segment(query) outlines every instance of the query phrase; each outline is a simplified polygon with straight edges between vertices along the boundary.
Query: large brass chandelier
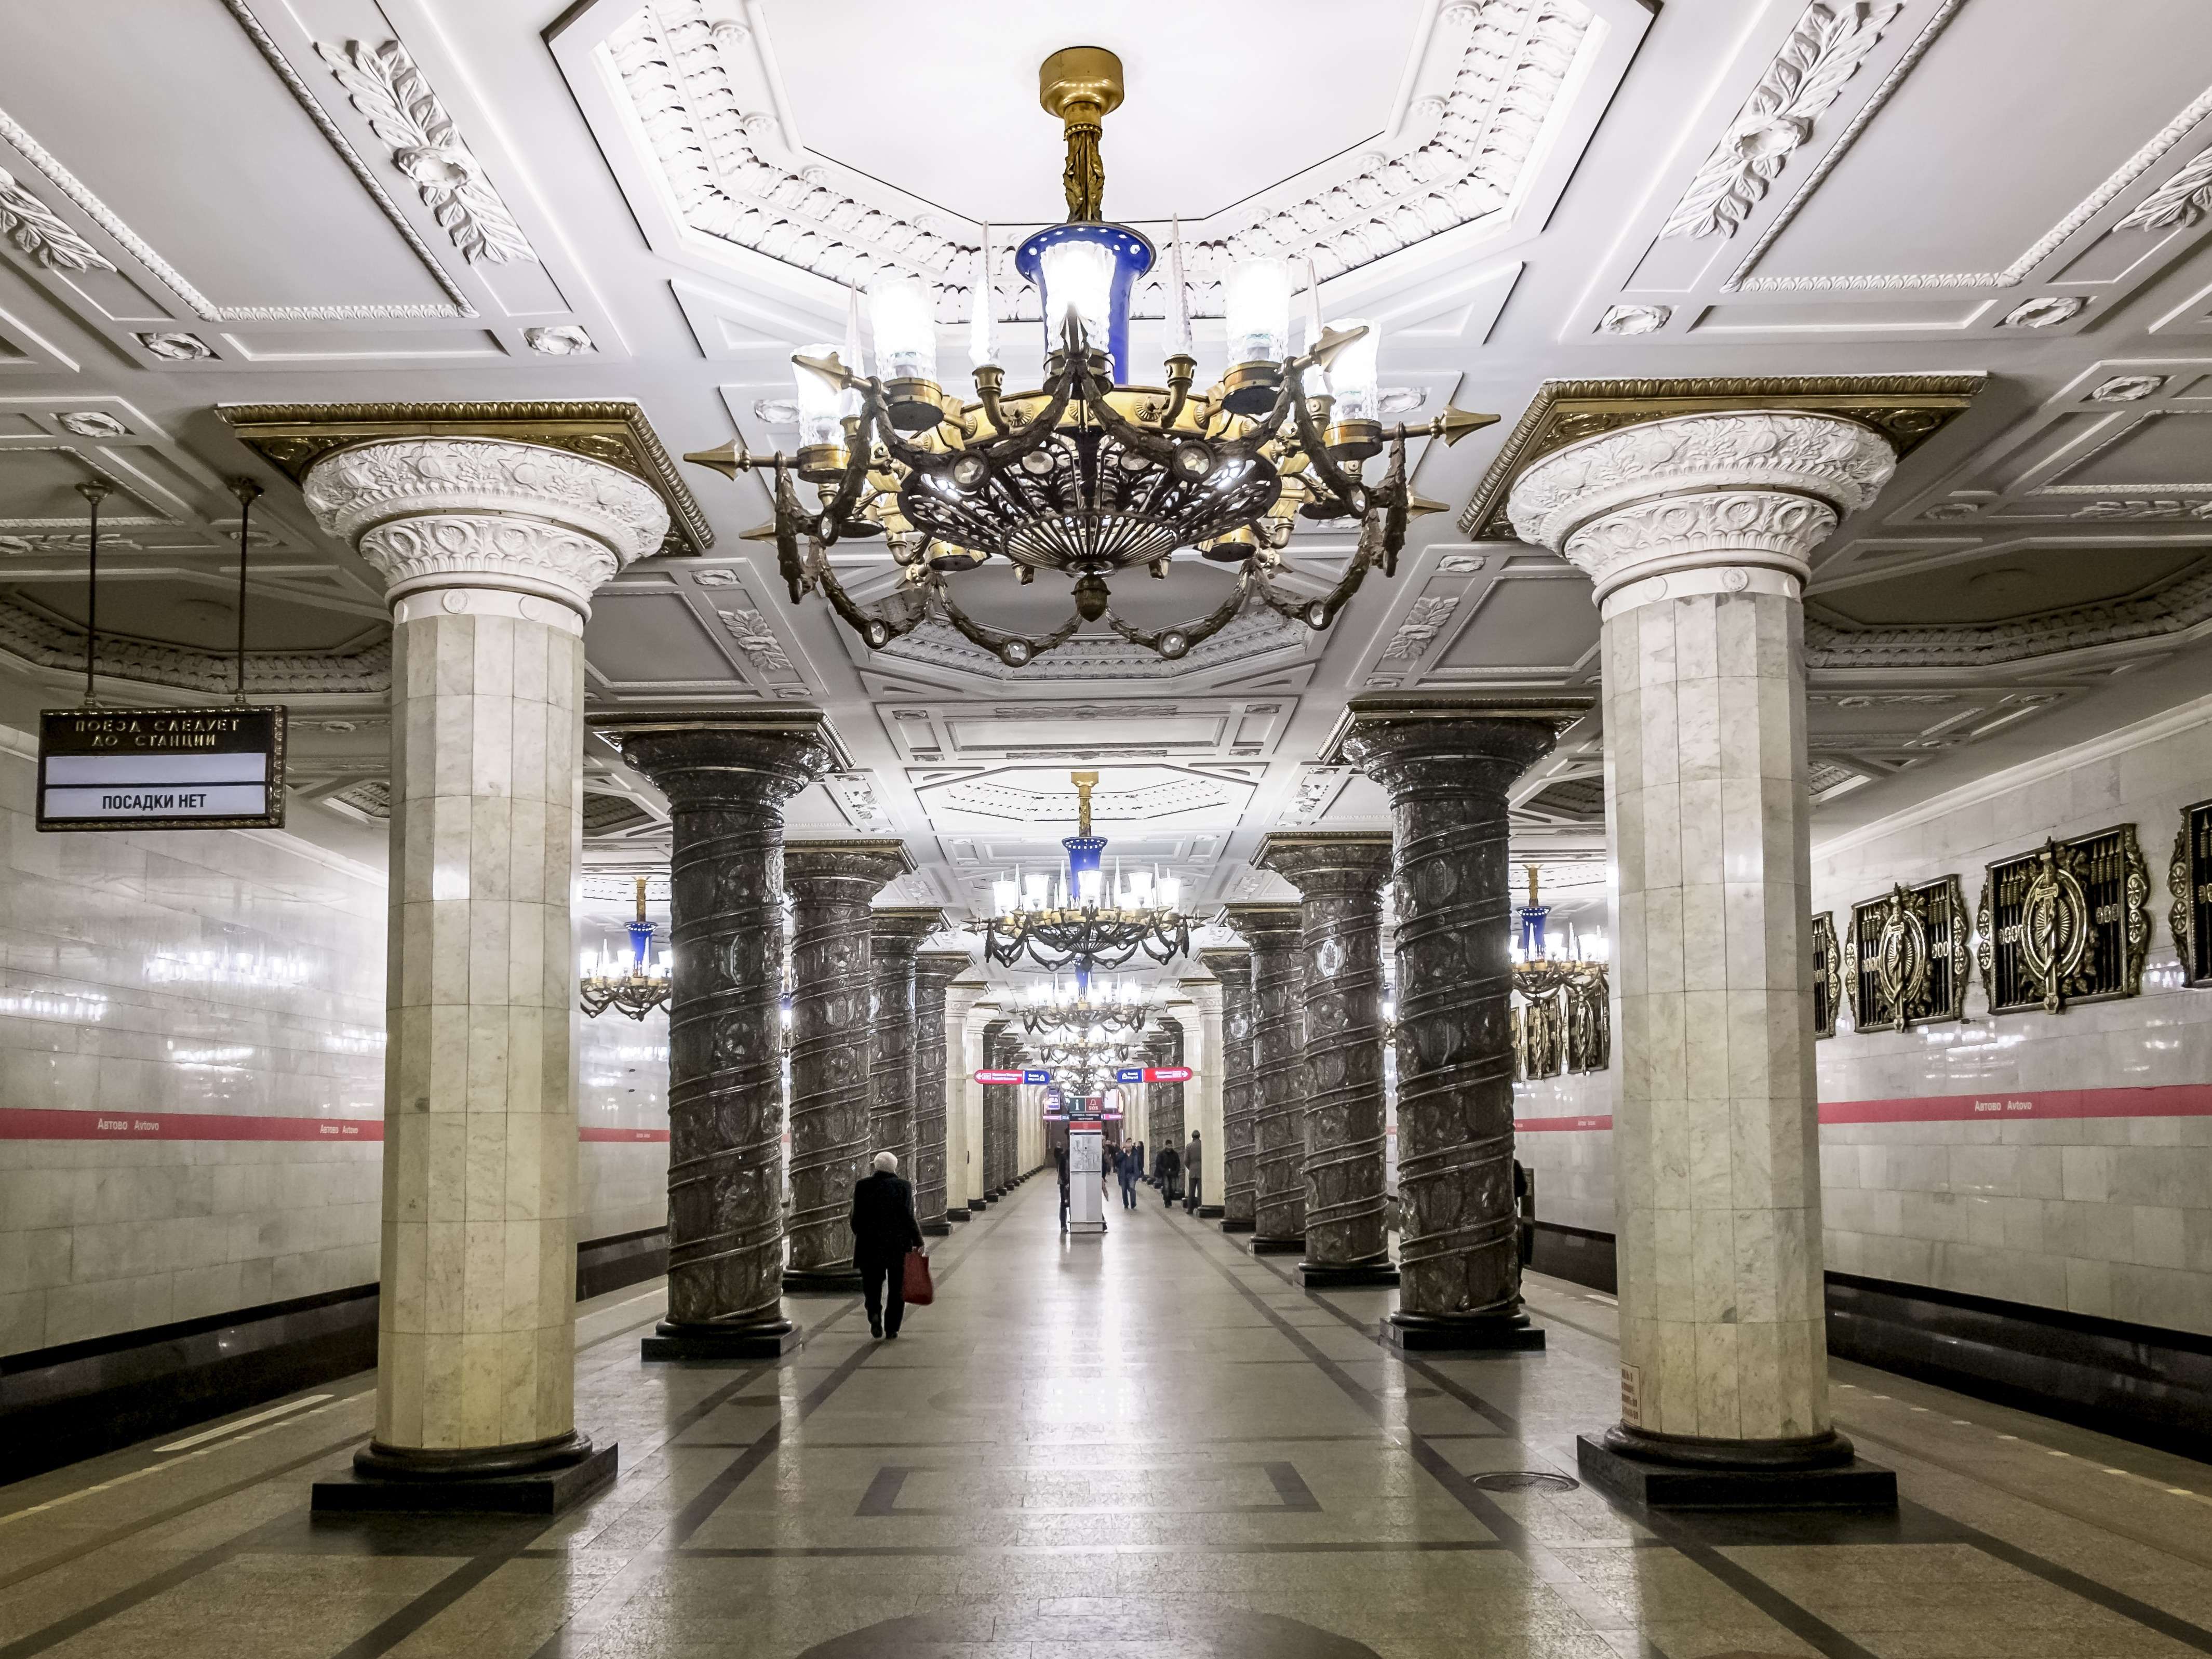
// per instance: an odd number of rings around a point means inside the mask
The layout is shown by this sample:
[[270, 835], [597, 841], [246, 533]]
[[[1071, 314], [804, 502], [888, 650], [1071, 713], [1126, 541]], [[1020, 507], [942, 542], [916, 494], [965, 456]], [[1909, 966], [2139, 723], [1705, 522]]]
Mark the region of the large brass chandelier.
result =
[[640, 1022], [655, 1008], [665, 1005], [670, 994], [670, 957], [665, 946], [656, 959], [651, 951], [655, 929], [647, 915], [647, 877], [635, 878], [636, 918], [625, 925], [629, 940], [629, 951], [619, 957], [603, 944], [598, 952], [582, 951], [579, 984], [579, 1006], [587, 1018], [596, 1018], [611, 1007]]
[[1134, 1036], [1146, 1029], [1154, 1011], [1152, 993], [1126, 978], [1094, 985], [1088, 974], [1078, 974], [1075, 984], [1032, 982], [1021, 1005], [1020, 1014], [1024, 1031], [1030, 1036], [1079, 1033]]
[[[817, 590], [872, 649], [883, 647], [935, 617], [1014, 668], [1028, 665], [1095, 623], [1164, 659], [1179, 659], [1255, 604], [1324, 630], [1376, 565], [1392, 576], [1414, 502], [1406, 480], [1406, 440], [1424, 434], [1452, 442], [1497, 418], [1449, 408], [1427, 422], [1385, 428], [1376, 370], [1378, 331], [1370, 321], [1341, 318], [1322, 328], [1314, 302], [1303, 353], [1290, 352], [1292, 276], [1287, 260], [1255, 255], [1237, 261], [1225, 281], [1229, 365], [1218, 383], [1199, 392], [1179, 230], [1170, 244], [1164, 386], [1130, 382], [1128, 332], [1132, 291], [1156, 259], [1147, 237], [1102, 218], [1101, 122], [1122, 100], [1121, 65], [1113, 52], [1087, 46], [1055, 52], [1041, 68], [1041, 102], [1065, 124], [1067, 221], [1030, 236], [1015, 250], [1015, 270], [1041, 290], [1048, 356], [1041, 387], [1008, 392], [999, 359], [988, 226], [978, 252], [970, 338], [974, 401], [946, 392], [939, 379], [934, 294], [918, 278], [895, 279], [870, 289], [877, 374], [864, 374], [854, 328], [845, 348], [811, 346], [794, 355], [800, 434], [796, 454], [752, 455], [740, 440], [685, 458], [733, 477], [744, 470], [772, 472], [778, 566], [793, 604]], [[1165, 628], [1140, 629], [1115, 612], [1107, 576], [1139, 569], [1165, 579], [1171, 555], [1186, 549], [1239, 569], [1233, 588], [1212, 611]], [[1041, 570], [1073, 577], [1072, 616], [1041, 636], [979, 623], [956, 599], [949, 578], [997, 562], [1026, 584]], [[1339, 579], [1317, 598], [1277, 592], [1283, 551], [1297, 520], [1358, 525], [1358, 547]], [[828, 550], [845, 541], [883, 536], [905, 580], [890, 599], [864, 609], [829, 565]], [[1362, 468], [1387, 452], [1384, 477], [1370, 483]]]
[[994, 883], [993, 913], [982, 925], [986, 960], [1009, 968], [1026, 962], [1054, 973], [1073, 967], [1085, 984], [1094, 968], [1121, 968], [1139, 956], [1162, 964], [1188, 951], [1192, 919], [1180, 909], [1180, 881], [1173, 876], [1155, 879], [1147, 872], [1107, 871], [1102, 860], [1107, 840], [1091, 834], [1091, 793], [1100, 776], [1096, 771], [1071, 773], [1079, 797], [1079, 833], [1062, 841], [1067, 857], [1064, 872], [1019, 872]]

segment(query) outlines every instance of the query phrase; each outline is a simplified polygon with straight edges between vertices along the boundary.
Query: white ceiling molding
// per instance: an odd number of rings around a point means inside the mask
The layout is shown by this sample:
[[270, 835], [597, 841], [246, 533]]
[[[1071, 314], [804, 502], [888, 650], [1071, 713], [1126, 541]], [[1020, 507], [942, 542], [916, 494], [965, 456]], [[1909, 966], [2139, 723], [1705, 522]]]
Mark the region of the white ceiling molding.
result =
[[[1644, 341], [1914, 338], [2023, 330], [2063, 334], [2090, 326], [2146, 287], [2200, 236], [2212, 187], [2212, 93], [2200, 72], [2212, 35], [2203, 15], [2174, 16], [2191, 38], [2166, 40], [2154, 76], [2136, 76], [2129, 99], [2099, 99], [2080, 61], [2081, 13], [2058, 27], [2013, 7], [1968, 7], [1960, 0], [1777, 0], [1759, 24], [1566, 322], [1564, 339], [1631, 332], [1615, 319], [1632, 317]], [[2069, 186], [2076, 168], [2039, 166], [2033, 143], [1990, 153], [1962, 142], [1952, 125], [1992, 74], [2064, 89], [2046, 116], [2074, 155], [2103, 159], [2100, 172]], [[1917, 188], [1887, 192], [1894, 211], [1869, 210], [1873, 175], [1917, 157]], [[2170, 320], [2191, 331], [2212, 322], [2187, 307]]]
[[[768, 279], [823, 310], [885, 276], [919, 275], [937, 286], [942, 321], [964, 319], [981, 225], [793, 142], [796, 127], [832, 125], [830, 112], [791, 110], [759, 8], [739, 21], [708, 0], [597, 0], [565, 18], [550, 37], [555, 54], [655, 248], [697, 264]], [[1407, 274], [1402, 253], [1459, 261], [1494, 236], [1540, 228], [1650, 18], [1636, 0], [1449, 0], [1417, 40], [1392, 126], [1370, 143], [1311, 162], [1232, 206], [1183, 220], [1188, 292], [1194, 315], [1218, 317], [1227, 264], [1246, 252], [1310, 258], [1324, 283], [1390, 262], [1389, 283]], [[1012, 269], [1011, 249], [1032, 226], [993, 225], [997, 310], [1002, 320], [1035, 319], [1036, 298]], [[1164, 316], [1163, 271], [1139, 285], [1137, 315]], [[1041, 120], [1036, 139], [1048, 155], [1057, 137]]]

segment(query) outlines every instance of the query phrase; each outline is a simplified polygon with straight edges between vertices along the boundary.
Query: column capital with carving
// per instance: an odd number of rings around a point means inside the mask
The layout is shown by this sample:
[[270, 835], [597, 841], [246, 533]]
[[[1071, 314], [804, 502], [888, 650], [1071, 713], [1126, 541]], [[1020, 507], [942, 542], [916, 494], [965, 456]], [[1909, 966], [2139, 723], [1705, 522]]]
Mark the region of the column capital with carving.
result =
[[588, 617], [591, 594], [624, 567], [659, 550], [670, 523], [667, 507], [650, 484], [614, 465], [548, 446], [479, 436], [422, 436], [380, 438], [334, 451], [309, 469], [302, 483], [307, 504], [325, 532], [344, 539], [380, 574], [394, 605], [422, 590], [495, 590], [552, 602]]
[[1745, 410], [1681, 416], [1625, 427], [1568, 445], [1531, 465], [1512, 486], [1508, 513], [1521, 539], [1557, 550], [1591, 577], [1600, 605], [1623, 585], [1682, 573], [1717, 572], [1721, 580], [1695, 581], [1694, 591], [1784, 591], [1794, 597], [1809, 571], [1810, 555], [1845, 516], [1870, 504], [1895, 471], [1896, 452], [1881, 433], [1854, 419], [1805, 410]]
[[1284, 877], [1308, 897], [1323, 894], [1376, 891], [1390, 875], [1393, 856], [1393, 837], [1389, 832], [1338, 832], [1269, 833], [1251, 863]]

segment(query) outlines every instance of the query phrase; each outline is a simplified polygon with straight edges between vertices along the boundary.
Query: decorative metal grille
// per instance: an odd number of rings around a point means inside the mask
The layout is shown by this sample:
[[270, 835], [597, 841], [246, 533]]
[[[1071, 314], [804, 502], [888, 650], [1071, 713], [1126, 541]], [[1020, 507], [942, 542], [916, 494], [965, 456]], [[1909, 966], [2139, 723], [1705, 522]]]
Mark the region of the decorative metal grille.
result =
[[2184, 807], [2168, 874], [2172, 897], [2169, 920], [2185, 984], [2192, 986], [2212, 986], [2212, 800]]
[[1900, 1030], [1914, 1025], [1960, 1019], [1968, 972], [1966, 911], [1960, 878], [1953, 876], [1912, 886], [1896, 885], [1887, 896], [1854, 905], [1847, 939], [1846, 971], [1856, 1030]]
[[1840, 954], [1831, 913], [1824, 912], [1812, 917], [1813, 984], [1814, 1038], [1829, 1039], [1836, 1035], [1842, 991]]
[[1989, 866], [1978, 916], [1978, 954], [1993, 1014], [2037, 1008], [2056, 1014], [2070, 1003], [2137, 995], [2151, 931], [2148, 915], [2148, 875], [2132, 823], [2063, 842], [2048, 840], [2040, 849]]

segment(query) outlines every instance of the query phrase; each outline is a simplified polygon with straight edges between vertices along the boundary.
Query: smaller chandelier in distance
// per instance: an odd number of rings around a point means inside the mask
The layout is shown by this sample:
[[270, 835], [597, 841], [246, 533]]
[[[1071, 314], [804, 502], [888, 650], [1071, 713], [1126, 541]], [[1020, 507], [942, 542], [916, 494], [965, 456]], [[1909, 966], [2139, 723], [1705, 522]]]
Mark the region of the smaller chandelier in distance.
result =
[[618, 957], [603, 944], [599, 952], [583, 951], [579, 989], [580, 1006], [587, 1018], [595, 1018], [611, 1007], [640, 1022], [654, 1008], [665, 1005], [670, 994], [670, 957], [665, 947], [656, 958], [651, 951], [655, 927], [647, 917], [647, 877], [636, 877], [636, 916], [625, 926], [629, 939], [629, 954]]
[[1115, 874], [1110, 886], [1101, 860], [1107, 838], [1091, 835], [1091, 793], [1100, 776], [1096, 771], [1071, 773], [1079, 797], [1079, 832], [1061, 842], [1068, 854], [1066, 872], [1020, 873], [994, 882], [994, 913], [984, 924], [986, 960], [1009, 968], [1028, 962], [1054, 973], [1073, 967], [1085, 978], [1096, 968], [1120, 968], [1140, 956], [1163, 964], [1188, 952], [1192, 920], [1180, 910], [1181, 883], [1173, 876], [1155, 879], [1149, 872]]
[[1144, 1030], [1152, 1016], [1154, 999], [1150, 988], [1126, 980], [1111, 981], [1103, 987], [1093, 987], [1087, 975], [1079, 973], [1075, 985], [1031, 983], [1020, 1010], [1024, 1032], [1032, 1035], [1079, 1032], [1134, 1035]]
[[[1014, 252], [1015, 270], [1040, 290], [1047, 356], [1041, 387], [1009, 392], [999, 357], [988, 226], [978, 252], [969, 346], [975, 401], [947, 393], [939, 383], [933, 291], [917, 276], [883, 281], [868, 293], [878, 374], [864, 374], [854, 326], [844, 349], [811, 345], [795, 355], [799, 442], [795, 454], [751, 455], [740, 440], [684, 458], [734, 479], [744, 470], [772, 472], [775, 518], [756, 536], [772, 536], [792, 603], [819, 590], [841, 619], [875, 650], [934, 617], [1016, 669], [1065, 644], [1091, 622], [1165, 659], [1179, 659], [1256, 604], [1317, 631], [1327, 629], [1375, 566], [1393, 576], [1410, 514], [1436, 509], [1407, 489], [1406, 441], [1425, 434], [1450, 443], [1497, 418], [1449, 408], [1427, 422], [1385, 428], [1375, 323], [1347, 317], [1322, 326], [1314, 299], [1303, 354], [1291, 354], [1292, 270], [1281, 257], [1242, 257], [1224, 280], [1228, 365], [1219, 383], [1199, 392], [1179, 229], [1170, 248], [1164, 386], [1130, 383], [1130, 299], [1156, 258], [1148, 238], [1102, 218], [1101, 122], [1122, 99], [1121, 64], [1110, 51], [1083, 46], [1054, 52], [1040, 70], [1041, 102], [1065, 124], [1066, 221], [1029, 236]], [[1164, 579], [1177, 550], [1191, 550], [1239, 571], [1231, 592], [1211, 611], [1163, 629], [1140, 629], [1115, 613], [1107, 576], [1139, 571]], [[997, 564], [1026, 584], [1042, 569], [1073, 576], [1073, 615], [1043, 635], [1017, 634], [980, 623], [958, 604], [947, 578]], [[1317, 598], [1277, 592], [1275, 579], [1296, 520], [1358, 526], [1358, 546], [1339, 579]], [[854, 601], [830, 567], [827, 550], [846, 540], [884, 537], [904, 584], [872, 611]], [[1362, 467], [1388, 452], [1385, 477], [1369, 482]], [[799, 483], [817, 492], [812, 508], [801, 504]]]
[[1546, 923], [1549, 908], [1539, 903], [1539, 866], [1528, 866], [1528, 903], [1520, 908], [1510, 948], [1513, 992], [1521, 997], [1526, 1012], [1516, 1015], [1516, 1045], [1524, 1079], [1603, 1069], [1609, 1063], [1610, 1039], [1607, 946], [1602, 929], [1580, 936], [1571, 922], [1561, 934], [1548, 932]]

